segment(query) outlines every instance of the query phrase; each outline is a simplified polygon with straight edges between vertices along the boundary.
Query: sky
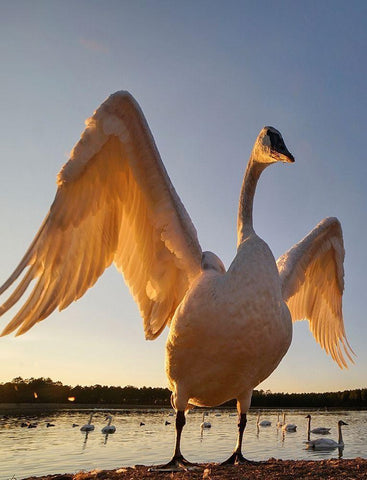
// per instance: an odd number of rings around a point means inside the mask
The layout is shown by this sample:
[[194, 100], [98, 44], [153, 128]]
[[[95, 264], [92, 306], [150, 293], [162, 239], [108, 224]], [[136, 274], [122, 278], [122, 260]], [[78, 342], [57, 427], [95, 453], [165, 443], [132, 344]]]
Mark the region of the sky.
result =
[[[254, 221], [255, 231], [268, 243], [276, 259], [298, 241], [324, 217], [337, 216], [342, 224], [346, 252], [345, 265], [344, 323], [349, 341], [357, 356], [355, 365], [343, 371], [316, 344], [305, 321], [295, 323], [292, 346], [274, 373], [257, 388], [279, 392], [334, 391], [367, 387], [367, 331], [365, 293], [367, 265], [366, 245], [367, 163], [366, 153], [367, 3], [363, 1], [218, 1], [212, 0], [188, 1], [33, 1], [3, 0], [0, 5], [0, 166], [0, 283], [6, 280], [24, 254], [46, 214], [56, 192], [56, 176], [84, 129], [84, 122], [110, 93], [127, 89], [137, 99], [147, 119], [170, 178], [193, 221], [203, 250], [215, 251], [228, 268], [236, 252], [236, 222], [239, 192], [246, 164], [258, 132], [266, 124], [278, 128], [297, 161], [291, 165], [273, 165], [261, 176], [255, 196]], [[56, 312], [21, 337], [0, 337], [0, 383], [16, 377], [48, 377], [70, 385], [83, 384], [166, 386], [164, 352], [167, 330], [154, 342], [145, 342], [140, 314], [120, 274], [111, 266], [85, 296], [62, 312]], [[2, 328], [9, 321], [14, 310], [0, 318]]]

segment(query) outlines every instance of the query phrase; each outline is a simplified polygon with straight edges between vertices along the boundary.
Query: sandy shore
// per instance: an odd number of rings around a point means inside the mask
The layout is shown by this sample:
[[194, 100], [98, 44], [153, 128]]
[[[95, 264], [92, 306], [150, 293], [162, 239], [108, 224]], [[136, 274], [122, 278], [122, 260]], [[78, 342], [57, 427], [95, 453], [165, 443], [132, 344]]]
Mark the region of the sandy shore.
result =
[[355, 459], [335, 459], [316, 461], [287, 461], [272, 459], [252, 465], [223, 466], [216, 464], [200, 464], [197, 470], [184, 472], [164, 473], [151, 472], [147, 466], [140, 466], [124, 468], [113, 470], [97, 470], [89, 472], [81, 472], [74, 474], [61, 474], [38, 477], [30, 477], [26, 480], [124, 480], [158, 479], [169, 480], [274, 480], [367, 480], [367, 459], [357, 458]]

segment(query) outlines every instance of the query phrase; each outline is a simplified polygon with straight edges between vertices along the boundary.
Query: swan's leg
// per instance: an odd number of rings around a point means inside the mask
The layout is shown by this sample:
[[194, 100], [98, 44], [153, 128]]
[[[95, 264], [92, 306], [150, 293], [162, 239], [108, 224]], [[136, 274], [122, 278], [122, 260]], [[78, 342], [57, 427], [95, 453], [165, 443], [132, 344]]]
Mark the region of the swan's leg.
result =
[[222, 463], [222, 465], [226, 465], [240, 463], [253, 463], [246, 459], [242, 454], [242, 446], [243, 434], [246, 426], [247, 420], [246, 413], [241, 413], [239, 416], [237, 444], [233, 453], [227, 460]]
[[185, 417], [184, 411], [178, 410], [176, 414], [176, 440], [175, 445], [174, 454], [171, 460], [167, 464], [151, 468], [151, 471], [175, 471], [191, 469], [189, 468], [195, 465], [187, 461], [182, 455], [180, 447], [182, 430], [186, 422]]
[[238, 426], [238, 432], [237, 443], [232, 455], [228, 459], [221, 464], [224, 465], [229, 465], [233, 464], [242, 463], [253, 464], [254, 462], [247, 460], [242, 454], [242, 446], [243, 436], [247, 422], [247, 417], [246, 413], [249, 408], [251, 400], [252, 391], [247, 393], [244, 397], [238, 400], [237, 405], [238, 413], [239, 417]]

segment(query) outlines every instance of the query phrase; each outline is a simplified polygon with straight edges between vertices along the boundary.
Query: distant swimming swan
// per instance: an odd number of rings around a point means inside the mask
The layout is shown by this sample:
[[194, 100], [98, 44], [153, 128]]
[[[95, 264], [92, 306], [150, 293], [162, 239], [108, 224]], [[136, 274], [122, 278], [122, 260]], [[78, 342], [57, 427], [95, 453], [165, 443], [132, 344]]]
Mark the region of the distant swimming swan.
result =
[[307, 425], [308, 423], [307, 430], [308, 440], [310, 440], [310, 433], [318, 434], [322, 434], [324, 435], [329, 434], [331, 429], [330, 428], [322, 427], [318, 427], [311, 430], [311, 415], [309, 414], [304, 418], [308, 419]]
[[283, 426], [285, 423], [285, 413], [283, 412], [282, 416], [282, 420], [280, 420], [280, 415], [278, 411], [277, 416], [277, 426], [278, 428]]
[[306, 449], [323, 450], [327, 450], [337, 448], [344, 448], [344, 442], [342, 436], [342, 432], [341, 427], [348, 424], [341, 420], [338, 423], [338, 440], [337, 442], [331, 439], [327, 438], [321, 438], [305, 442], [307, 445]]
[[201, 428], [204, 429], [211, 428], [211, 422], [207, 421], [205, 421], [205, 413], [204, 411], [202, 418]]
[[264, 420], [260, 421], [260, 412], [258, 412], [257, 415], [257, 425], [262, 427], [266, 427], [271, 426], [271, 422], [268, 420]]
[[283, 422], [282, 427], [281, 427], [283, 431], [291, 432], [295, 432], [297, 429], [297, 425], [292, 423], [287, 423], [286, 420], [286, 415], [287, 414], [283, 413]]
[[111, 425], [112, 420], [112, 416], [111, 415], [107, 415], [105, 419], [108, 420], [108, 424], [104, 427], [103, 426], [102, 430], [101, 430], [103, 434], [111, 434], [115, 433], [116, 429], [117, 428], [113, 425]]
[[83, 425], [80, 429], [80, 431], [89, 432], [89, 431], [93, 431], [95, 427], [93, 426], [95, 425], [91, 424], [92, 418], [94, 414], [95, 413], [91, 413], [87, 424]]
[[164, 468], [169, 469], [188, 465], [180, 450], [181, 433], [185, 423], [185, 411], [191, 405], [214, 407], [235, 397], [239, 416], [237, 445], [226, 463], [247, 462], [240, 451], [253, 389], [273, 372], [289, 348], [292, 336], [292, 321], [307, 319], [316, 340], [342, 368], [347, 366], [344, 354], [351, 360], [342, 317], [343, 267], [344, 251], [341, 226], [336, 218], [328, 218], [319, 223], [309, 234], [276, 262], [269, 247], [255, 232], [253, 225], [253, 201], [258, 180], [265, 168], [274, 163], [295, 162], [279, 131], [265, 126], [258, 135], [249, 159], [240, 194], [237, 228], [237, 252], [228, 270], [214, 253], [202, 252], [195, 229], [167, 174], [146, 121], [136, 101], [126, 92], [117, 92], [109, 97], [87, 122], [87, 127], [58, 176], [56, 197], [38, 233], [15, 271], [0, 289], [1, 294], [22, 274], [21, 280], [0, 310], [3, 314], [20, 299], [34, 279], [34, 287], [24, 305], [2, 331], [3, 336], [17, 329], [17, 336], [50, 315], [56, 308], [62, 310], [85, 293], [112, 262], [123, 275], [139, 307], [147, 339], [155, 339], [168, 324], [170, 329], [166, 347], [166, 368], [176, 415], [176, 441], [173, 458]]

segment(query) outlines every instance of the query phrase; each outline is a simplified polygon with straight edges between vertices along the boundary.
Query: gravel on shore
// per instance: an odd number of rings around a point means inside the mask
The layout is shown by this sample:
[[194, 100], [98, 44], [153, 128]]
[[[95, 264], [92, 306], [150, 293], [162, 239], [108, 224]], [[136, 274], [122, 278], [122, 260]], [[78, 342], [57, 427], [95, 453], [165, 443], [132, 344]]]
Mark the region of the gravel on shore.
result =
[[60, 474], [37, 477], [29, 477], [24, 480], [137, 480], [148, 479], [173, 480], [301, 480], [367, 480], [367, 459], [360, 458], [352, 459], [334, 459], [314, 461], [306, 461], [278, 460], [273, 458], [266, 461], [248, 465], [223, 466], [219, 464], [200, 464], [196, 470], [173, 472], [158, 472], [150, 471], [150, 467], [140, 465], [112, 470], [97, 470], [72, 474]]

